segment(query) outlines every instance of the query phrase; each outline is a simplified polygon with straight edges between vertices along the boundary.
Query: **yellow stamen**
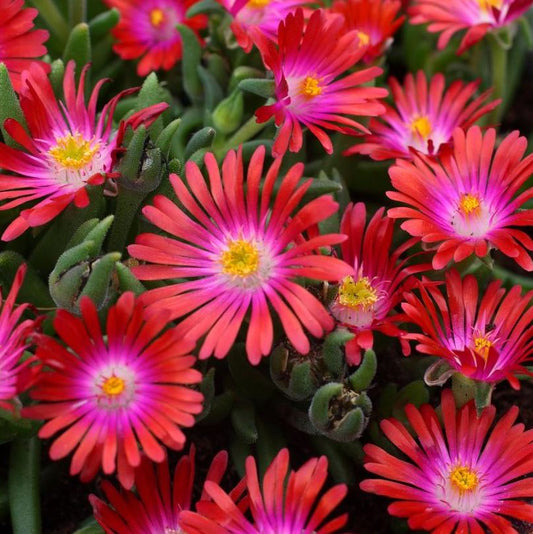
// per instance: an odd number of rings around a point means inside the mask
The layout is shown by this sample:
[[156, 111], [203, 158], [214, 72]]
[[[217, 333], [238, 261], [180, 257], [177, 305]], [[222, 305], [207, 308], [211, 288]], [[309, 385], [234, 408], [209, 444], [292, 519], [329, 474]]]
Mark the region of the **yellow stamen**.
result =
[[452, 484], [461, 492], [467, 492], [472, 491], [478, 486], [479, 480], [476, 472], [468, 467], [464, 466], [458, 466], [452, 470], [449, 477]]
[[62, 166], [68, 169], [79, 170], [89, 163], [99, 148], [99, 143], [95, 143], [92, 147], [90, 141], [85, 140], [81, 134], [77, 133], [75, 135], [69, 134], [62, 138], [56, 140], [57, 144], [49, 150], [49, 154]]
[[348, 276], [343, 279], [338, 291], [338, 299], [340, 304], [355, 309], [367, 309], [377, 302], [377, 293], [370, 283], [367, 277], [361, 277], [356, 281], [350, 276]]
[[503, 1], [504, 0], [478, 0], [478, 3], [480, 7], [483, 11], [488, 11], [492, 8], [501, 9]]
[[233, 241], [229, 241], [228, 249], [221, 255], [221, 261], [223, 273], [243, 277], [247, 277], [256, 273], [258, 269], [260, 256], [259, 251], [256, 246], [249, 242], [242, 239]]
[[412, 132], [419, 135], [425, 139], [431, 134], [432, 130], [432, 126], [430, 121], [427, 116], [420, 116], [413, 119], [410, 127]]
[[358, 37], [360, 46], [365, 46], [369, 44], [370, 42], [370, 36], [366, 33], [362, 31], [357, 30], [357, 32], [356, 32]]
[[309, 97], [314, 97], [319, 95], [322, 93], [322, 89], [319, 84], [319, 79], [311, 76], [307, 76], [301, 83], [301, 93]]
[[486, 361], [488, 357], [490, 348], [493, 343], [484, 337], [478, 337], [474, 339], [475, 351]]
[[125, 390], [126, 385], [125, 381], [121, 378], [113, 375], [105, 380], [101, 387], [105, 394], [109, 396], [115, 396], [120, 394]]
[[249, 0], [246, 7], [251, 8], [258, 9], [266, 7], [270, 2], [272, 0]]
[[157, 28], [163, 23], [165, 19], [165, 15], [163, 10], [159, 8], [156, 8], [150, 11], [150, 23], [156, 28]]
[[469, 194], [463, 194], [460, 201], [459, 206], [465, 215], [469, 215], [478, 211], [480, 207], [480, 202], [479, 198], [475, 195]]

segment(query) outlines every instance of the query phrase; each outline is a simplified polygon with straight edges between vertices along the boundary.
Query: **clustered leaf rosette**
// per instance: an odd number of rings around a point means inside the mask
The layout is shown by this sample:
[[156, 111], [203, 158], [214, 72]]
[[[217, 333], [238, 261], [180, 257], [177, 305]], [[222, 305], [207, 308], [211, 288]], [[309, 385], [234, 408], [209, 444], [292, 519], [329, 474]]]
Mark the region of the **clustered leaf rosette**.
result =
[[376, 161], [397, 158], [412, 159], [412, 149], [429, 156], [438, 156], [445, 145], [451, 143], [453, 131], [458, 127], [468, 129], [481, 117], [487, 114], [499, 104], [500, 100], [488, 101], [491, 91], [489, 90], [474, 98], [480, 81], [465, 83], [457, 79], [447, 88], [445, 78], [440, 72], [428, 79], [423, 71], [419, 71], [414, 75], [410, 73], [405, 77], [403, 87], [394, 76], [388, 80], [394, 105], [385, 104], [386, 112], [378, 118], [371, 118], [369, 123], [370, 135], [366, 135], [363, 143], [356, 144], [345, 151], [343, 155], [366, 154]]
[[[346, 238], [340, 234], [317, 235], [308, 239], [302, 237], [306, 231], [336, 212], [339, 205], [328, 195], [323, 195], [298, 208], [312, 180], [299, 184], [304, 165], [297, 163], [278, 181], [281, 158], [276, 159], [268, 170], [261, 189], [265, 149], [262, 145], [253, 153], [245, 179], [241, 152], [229, 151], [222, 164], [222, 174], [213, 154], [207, 153], [204, 161], [208, 179], [204, 177], [195, 163], [189, 160], [185, 167], [185, 179], [171, 173], [170, 179], [180, 205], [161, 195], [155, 196], [153, 204], [143, 207], [144, 216], [165, 234], [143, 233], [127, 248], [131, 256], [146, 263], [132, 268], [133, 273], [141, 280], [182, 280], [143, 292], [142, 299], [150, 311], [165, 311], [173, 319], [184, 317], [178, 327], [183, 334], [196, 339], [206, 335], [198, 354], [201, 360], [213, 354], [218, 358], [224, 358], [234, 343], [247, 316], [246, 352], [251, 363], [258, 364], [262, 357], [271, 353], [274, 334], [269, 305], [274, 309], [292, 345], [302, 354], [309, 353], [310, 345], [304, 327], [315, 337], [321, 337], [333, 328], [335, 322], [318, 299], [296, 281], [297, 277], [336, 281], [352, 273], [352, 268], [341, 260], [319, 253], [319, 248], [337, 244]], [[274, 185], [278, 188], [272, 203]]]
[[197, 0], [103, 0], [111, 8], [116, 8], [120, 14], [119, 24], [111, 31], [116, 41], [112, 49], [123, 59], [129, 60], [141, 58], [137, 65], [137, 75], [146, 76], [152, 71], [161, 69], [170, 70], [181, 59], [183, 50], [180, 33], [175, 26], [182, 23], [197, 33], [207, 25], [207, 18], [203, 15], [198, 15], [191, 17], [186, 16], [187, 10], [199, 1]]
[[439, 33], [438, 46], [439, 50], [445, 48], [453, 35], [459, 31], [466, 30], [456, 54], [461, 54], [467, 49], [482, 39], [487, 32], [504, 27], [524, 14], [533, 4], [533, 0], [451, 0], [444, 2], [440, 0], [414, 0], [409, 8], [410, 24], [428, 24], [428, 32]]
[[[328, 462], [326, 457], [312, 458], [296, 471], [289, 471], [289, 453], [287, 449], [282, 449], [267, 469], [260, 485], [255, 459], [250, 455], [246, 460], [246, 473], [244, 481], [246, 486], [246, 495], [238, 503], [239, 495], [235, 492], [230, 496], [217, 484], [208, 480], [204, 486], [204, 492], [212, 499], [213, 503], [198, 502], [196, 512], [185, 511], [181, 514], [183, 531], [189, 534], [327, 534], [337, 532], [347, 523], [347, 513], [328, 520], [330, 515], [347, 494], [346, 484], [338, 484], [319, 497], [328, 475], [327, 470]], [[251, 521], [243, 514], [249, 506]]]
[[[394, 229], [394, 221], [384, 214], [384, 208], [380, 208], [367, 224], [365, 203], [358, 203], [347, 206], [341, 221], [341, 232], [349, 237], [341, 245], [342, 259], [352, 266], [355, 274], [345, 277], [337, 287], [335, 298], [328, 307], [340, 327], [348, 329], [354, 336], [345, 346], [347, 363], [358, 366], [361, 361], [361, 352], [373, 348], [373, 331], [379, 331], [390, 336], [402, 339], [405, 333], [397, 325], [400, 319], [399, 314], [390, 314], [403, 299], [403, 293], [415, 284], [413, 274], [429, 269], [429, 265], [422, 264], [407, 266], [408, 257], [400, 257], [413, 246], [415, 240], [409, 240], [391, 252]], [[402, 341], [404, 352], [409, 353], [409, 347], [407, 341]]]
[[39, 13], [37, 9], [24, 7], [24, 0], [5, 0], [2, 4], [2, 17], [0, 23], [0, 62], [4, 63], [10, 75], [14, 90], [19, 91], [22, 85], [22, 72], [28, 70], [32, 64], [37, 64], [46, 72], [50, 72], [50, 65], [43, 61], [36, 59], [48, 53], [44, 42], [49, 38], [49, 32], [43, 29], [35, 29], [33, 21]]
[[370, 133], [364, 125], [350, 117], [356, 116], [363, 117], [380, 115], [386, 109], [376, 100], [389, 94], [385, 89], [366, 85], [383, 72], [381, 68], [370, 67], [347, 74], [348, 70], [355, 66], [364, 54], [364, 49], [359, 46], [359, 38], [356, 31], [348, 32], [343, 30], [343, 18], [317, 10], [312, 13], [306, 24], [302, 10], [298, 9], [295, 13], [291, 13], [279, 24], [277, 45], [259, 32], [253, 32], [253, 38], [261, 53], [265, 67], [273, 72], [275, 83], [275, 103], [263, 106], [255, 112], [258, 123], [267, 121], [273, 116], [279, 129], [272, 150], [275, 156], [282, 155], [288, 149], [293, 152], [299, 152], [303, 143], [302, 125], [308, 128], [330, 155], [333, 151], [333, 145], [324, 128], [350, 135], [356, 135], [361, 132]]
[[[19, 122], [9, 117], [4, 124], [5, 130], [23, 149], [15, 148], [0, 142], [0, 167], [17, 175], [0, 174], [0, 210], [10, 209], [38, 200], [32, 206], [21, 211], [18, 217], [12, 221], [2, 235], [2, 240], [7, 241], [13, 240], [29, 228], [44, 225], [54, 218], [73, 202], [76, 207], [86, 207], [89, 202], [86, 186], [103, 184], [107, 174], [112, 172], [117, 143], [121, 138], [112, 127], [113, 114], [119, 100], [137, 89], [124, 90], [107, 102], [97, 117], [97, 101], [100, 89], [105, 80], [100, 80], [93, 89], [88, 103], [85, 102], [85, 83], [88, 65], [82, 69], [77, 87], [75, 83], [75, 63], [71, 60], [66, 67], [63, 82], [64, 101], [58, 102], [54, 94], [52, 85], [45, 72], [36, 63], [23, 73], [20, 95], [20, 104], [28, 130]], [[169, 105], [160, 103], [135, 113], [118, 127], [120, 132], [128, 125], [137, 126], [142, 123], [149, 125]]]
[[[108, 481], [103, 481], [101, 486], [108, 503], [94, 495], [90, 495], [89, 499], [93, 508], [95, 518], [107, 534], [143, 534], [180, 533], [180, 518], [184, 510], [190, 510], [192, 506], [195, 477], [195, 448], [192, 444], [189, 454], [182, 456], [177, 463], [171, 480], [167, 458], [157, 465], [144, 456], [135, 471], [135, 492], [117, 488]], [[227, 466], [228, 454], [222, 450], [214, 458], [204, 479], [219, 485]], [[210, 500], [204, 491], [199, 500]]]
[[405, 296], [406, 303], [401, 305], [408, 321], [415, 324], [421, 329], [422, 333], [409, 333], [406, 338], [418, 341], [417, 350], [422, 353], [437, 356], [447, 361], [451, 368], [472, 379], [492, 383], [507, 379], [516, 390], [520, 388], [517, 374], [532, 375], [523, 365], [533, 359], [533, 309], [531, 305], [533, 290], [521, 295], [521, 286], [515, 286], [507, 293], [499, 280], [492, 281], [484, 291], [480, 300], [478, 283], [474, 275], [466, 275], [463, 280], [455, 269], [446, 273], [446, 295], [432, 283], [419, 283], [420, 298], [412, 293]]
[[496, 407], [488, 405], [478, 417], [473, 401], [457, 410], [451, 391], [446, 389], [442, 395], [442, 419], [431, 405], [424, 405], [419, 409], [409, 404], [405, 410], [410, 429], [396, 419], [387, 419], [381, 422], [381, 428], [389, 440], [402, 454], [392, 454], [373, 444], [365, 445], [365, 469], [380, 477], [364, 480], [359, 486], [365, 491], [389, 497], [395, 500], [388, 508], [390, 515], [407, 518], [410, 529], [430, 531], [436, 534], [465, 533], [482, 534], [485, 526], [492, 533], [518, 534], [507, 517], [533, 523], [533, 506], [523, 500], [533, 498], [533, 431], [524, 431], [524, 424], [515, 424], [519, 409], [515, 405], [490, 429], [495, 419]]
[[22, 415], [29, 418], [47, 420], [38, 433], [43, 440], [59, 433], [50, 447], [50, 457], [55, 460], [62, 458], [74, 451], [70, 471], [72, 475], [79, 474], [83, 481], [91, 480], [101, 467], [105, 475], [117, 472], [118, 480], [127, 490], [133, 486], [135, 469], [141, 462], [141, 449], [152, 461], [162, 462], [166, 454], [165, 447], [178, 450], [184, 447], [185, 436], [180, 428], [193, 426], [194, 416], [202, 411], [203, 394], [188, 387], [201, 381], [201, 373], [191, 368], [197, 359], [189, 354], [195, 343], [182, 337], [175, 328], [166, 329], [168, 318], [163, 314], [146, 317], [143, 305], [129, 292], [125, 292], [108, 311], [105, 338], [101, 329], [95, 305], [88, 297], [81, 300], [81, 319], [59, 308], [53, 323], [56, 333], [65, 345], [54, 338], [43, 334], [36, 337], [37, 357], [45, 366], [37, 383], [30, 393], [37, 404], [23, 408]]
[[336, 0], [331, 7], [331, 12], [340, 14], [344, 17], [346, 31], [356, 30], [359, 38], [359, 46], [365, 47], [365, 53], [362, 59], [366, 64], [380, 59], [390, 45], [394, 34], [403, 23], [405, 19], [405, 15], [397, 16], [402, 4], [399, 0]]
[[525, 208], [526, 202], [533, 197], [533, 188], [522, 189], [528, 178], [533, 172], [533, 153], [522, 159], [527, 147], [527, 139], [519, 136], [517, 131], [508, 134], [496, 149], [496, 131], [492, 128], [482, 133], [479, 127], [473, 126], [466, 132], [459, 128], [454, 131], [452, 148], [443, 152], [438, 162], [419, 154], [414, 156], [413, 162], [399, 160], [389, 169], [392, 185], [396, 190], [387, 192], [388, 197], [403, 204], [388, 211], [388, 217], [408, 219], [400, 225], [405, 231], [421, 239], [423, 243], [436, 246], [432, 264], [434, 269], [443, 269], [451, 260], [459, 262], [474, 254], [481, 258], [486, 257], [491, 248], [495, 248], [518, 263], [524, 270], [533, 271], [533, 263], [529, 250], [533, 250], [533, 240], [520, 228], [533, 225], [533, 210]]

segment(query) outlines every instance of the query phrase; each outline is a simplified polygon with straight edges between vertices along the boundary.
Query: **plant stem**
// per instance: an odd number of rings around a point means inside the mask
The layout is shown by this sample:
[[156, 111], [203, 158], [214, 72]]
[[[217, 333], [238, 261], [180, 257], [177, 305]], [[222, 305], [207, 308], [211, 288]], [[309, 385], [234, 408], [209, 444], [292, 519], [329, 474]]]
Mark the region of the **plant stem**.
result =
[[489, 120], [489, 125], [497, 125], [500, 121], [506, 106], [507, 63], [508, 50], [498, 37], [493, 34], [489, 33], [488, 38], [491, 62], [491, 72], [493, 92], [491, 96], [495, 99], [501, 98], [502, 102], [490, 113]]
[[64, 47], [69, 35], [69, 28], [67, 22], [53, 0], [31, 0], [32, 4], [38, 9], [39, 13], [45, 21], [52, 32], [56, 34]]
[[271, 122], [267, 121], [263, 123], [258, 123], [255, 116], [252, 116], [246, 123], [242, 125], [240, 129], [231, 137], [226, 142], [223, 146], [216, 150], [218, 157], [222, 156], [229, 150], [236, 148], [243, 143], [251, 139]]

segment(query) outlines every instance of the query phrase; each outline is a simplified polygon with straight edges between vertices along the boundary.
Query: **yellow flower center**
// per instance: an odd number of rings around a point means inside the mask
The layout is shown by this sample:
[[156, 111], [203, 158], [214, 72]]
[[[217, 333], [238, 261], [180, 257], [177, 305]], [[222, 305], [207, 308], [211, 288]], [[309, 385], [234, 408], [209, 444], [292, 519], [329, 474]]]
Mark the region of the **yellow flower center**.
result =
[[165, 19], [165, 15], [163, 10], [159, 8], [156, 8], [151, 10], [150, 15], [150, 23], [151, 23], [153, 27], [157, 28], [163, 23]]
[[220, 261], [222, 265], [222, 271], [226, 274], [243, 277], [247, 277], [254, 274], [258, 271], [260, 256], [259, 251], [255, 245], [243, 239], [238, 239], [229, 242], [227, 250], [221, 256]]
[[256, 9], [260, 9], [265, 7], [269, 4], [271, 0], [249, 0], [247, 4], [248, 9], [249, 8]]
[[124, 390], [126, 386], [125, 381], [121, 378], [113, 375], [105, 380], [102, 385], [102, 389], [107, 396], [116, 396], [121, 394]]
[[478, 0], [478, 3], [480, 7], [483, 11], [488, 11], [492, 8], [501, 9], [503, 1], [504, 0]]
[[480, 202], [479, 198], [475, 195], [469, 194], [463, 194], [460, 201], [459, 206], [465, 215], [469, 215], [473, 213], [476, 214], [480, 207]]
[[309, 97], [314, 97], [319, 95], [322, 93], [322, 89], [319, 84], [319, 79], [311, 76], [307, 76], [301, 83], [301, 93]]
[[365, 46], [369, 44], [370, 42], [370, 36], [366, 33], [362, 31], [357, 30], [357, 32], [356, 32], [358, 37], [360, 46]]
[[92, 146], [90, 141], [85, 140], [81, 134], [77, 133], [75, 135], [69, 134], [56, 140], [57, 145], [50, 149], [49, 153], [54, 159], [58, 163], [65, 168], [76, 170], [83, 168], [86, 164], [90, 162], [97, 151], [99, 147], [98, 143]]
[[458, 466], [452, 470], [449, 477], [452, 484], [461, 492], [466, 492], [473, 491], [478, 486], [479, 480], [476, 472], [468, 467], [464, 466]]
[[478, 337], [474, 339], [475, 351], [486, 361], [488, 357], [490, 347], [492, 346], [492, 342], [484, 337]]
[[412, 132], [420, 136], [425, 139], [431, 134], [432, 130], [432, 126], [430, 121], [427, 116], [420, 116], [413, 119], [410, 127]]
[[338, 300], [340, 304], [354, 309], [358, 309], [362, 308], [367, 309], [376, 303], [377, 299], [377, 293], [370, 283], [367, 277], [362, 277], [355, 281], [351, 276], [347, 276], [343, 280], [338, 291]]

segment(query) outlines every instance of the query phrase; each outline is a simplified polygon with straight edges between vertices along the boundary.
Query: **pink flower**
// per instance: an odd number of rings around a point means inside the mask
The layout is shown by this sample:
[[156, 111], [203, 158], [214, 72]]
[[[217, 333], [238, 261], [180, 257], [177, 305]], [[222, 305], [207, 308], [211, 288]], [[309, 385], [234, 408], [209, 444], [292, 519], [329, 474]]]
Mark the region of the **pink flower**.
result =
[[342, 242], [344, 236], [337, 234], [319, 235], [309, 239], [301, 239], [302, 233], [336, 212], [338, 206], [330, 196], [320, 196], [299, 209], [298, 207], [312, 180], [299, 184], [303, 170], [303, 164], [295, 164], [280, 181], [275, 199], [271, 205], [273, 189], [282, 160], [277, 159], [267, 172], [263, 185], [260, 189], [265, 149], [260, 146], [252, 156], [245, 181], [241, 153], [228, 152], [222, 165], [222, 177], [213, 153], [205, 156], [208, 181], [194, 162], [187, 162], [185, 169], [186, 180], [172, 174], [170, 178], [180, 206], [163, 196], [156, 196], [153, 206], [146, 206], [142, 212], [150, 222], [171, 236], [149, 233], [139, 235], [128, 250], [132, 256], [148, 263], [134, 268], [133, 273], [142, 280], [184, 279], [143, 293], [142, 298], [151, 311], [166, 311], [173, 318], [188, 316], [179, 324], [180, 331], [196, 339], [206, 334], [199, 356], [204, 359], [213, 354], [219, 358], [224, 357], [232, 346], [248, 312], [246, 350], [250, 361], [255, 364], [272, 350], [273, 325], [269, 309], [269, 303], [277, 314], [290, 341], [299, 352], [305, 354], [311, 349], [304, 327], [314, 336], [321, 337], [334, 326], [332, 319], [319, 300], [295, 281], [296, 277], [335, 281], [352, 272], [349, 266], [337, 259], [319, 254], [317, 248]]
[[264, 122], [274, 116], [276, 125], [280, 128], [273, 146], [273, 155], [281, 155], [288, 149], [294, 153], [301, 149], [303, 141], [302, 125], [308, 127], [312, 134], [316, 136], [326, 151], [332, 154], [333, 146], [324, 128], [352, 135], [369, 131], [351, 116], [374, 116], [383, 113], [386, 109], [375, 99], [387, 96], [387, 91], [382, 88], [363, 86], [383, 72], [379, 67], [372, 67], [347, 74], [349, 70], [360, 60], [365, 50], [358, 45], [359, 41], [356, 31], [349, 32], [343, 31], [343, 17], [327, 15], [321, 10], [314, 11], [306, 25], [300, 8], [293, 14], [289, 14], [279, 27], [277, 45], [257, 32], [253, 32], [254, 40], [260, 50], [265, 66], [273, 72], [276, 86], [276, 103], [259, 108], [256, 112], [257, 122]]
[[398, 160], [389, 172], [395, 191], [387, 192], [387, 196], [408, 206], [389, 209], [389, 217], [407, 219], [400, 227], [425, 242], [438, 244], [433, 260], [433, 269], [444, 268], [450, 260], [461, 261], [473, 254], [483, 258], [494, 247], [513, 259], [524, 269], [533, 271], [533, 262], [527, 250], [533, 250], [533, 240], [523, 231], [515, 227], [530, 226], [533, 222], [533, 210], [522, 207], [533, 195], [532, 187], [521, 192], [522, 187], [533, 171], [533, 153], [522, 159], [527, 146], [527, 140], [516, 131], [506, 136], [495, 150], [496, 131], [490, 128], [483, 135], [479, 127], [473, 126], [466, 133], [458, 127], [453, 133], [453, 148], [444, 152], [438, 163], [420, 155], [415, 156], [413, 162]]
[[381, 478], [363, 480], [360, 486], [362, 490], [396, 499], [388, 508], [390, 515], [408, 518], [408, 526], [415, 531], [421, 529], [438, 534], [465, 533], [482, 534], [485, 526], [492, 533], [518, 534], [505, 516], [533, 523], [533, 506], [522, 500], [533, 497], [533, 470], [533, 432], [524, 432], [524, 424], [514, 424], [519, 410], [515, 405], [489, 430], [495, 418], [496, 408], [489, 405], [478, 417], [473, 401], [457, 411], [451, 391], [447, 390], [442, 393], [441, 418], [429, 404], [418, 409], [412, 405], [405, 407], [410, 430], [396, 419], [381, 421], [381, 428], [389, 440], [403, 453], [401, 459], [372, 444], [364, 446], [366, 455], [365, 468]]
[[194, 425], [194, 414], [201, 413], [203, 395], [187, 386], [200, 382], [202, 375], [192, 368], [196, 358], [187, 353], [195, 347], [192, 342], [181, 337], [175, 328], [165, 330], [168, 317], [153, 315], [147, 319], [142, 306], [131, 293], [124, 293], [108, 313], [106, 338], [102, 333], [95, 305], [86, 296], [81, 303], [82, 318], [78, 318], [64, 310], [58, 310], [54, 322], [54, 328], [66, 347], [44, 334], [36, 338], [38, 347], [37, 356], [46, 367], [31, 394], [38, 404], [23, 409], [23, 416], [48, 420], [39, 430], [39, 437], [46, 439], [60, 432], [50, 447], [50, 457], [55, 460], [62, 458], [74, 451], [70, 471], [72, 475], [80, 473], [83, 482], [93, 478], [101, 466], [106, 475], [118, 471], [118, 479], [125, 488], [132, 488], [134, 468], [142, 462], [139, 446], [152, 461], [161, 462], [165, 457], [165, 446], [174, 449], [182, 449], [186, 440], [181, 428]]

